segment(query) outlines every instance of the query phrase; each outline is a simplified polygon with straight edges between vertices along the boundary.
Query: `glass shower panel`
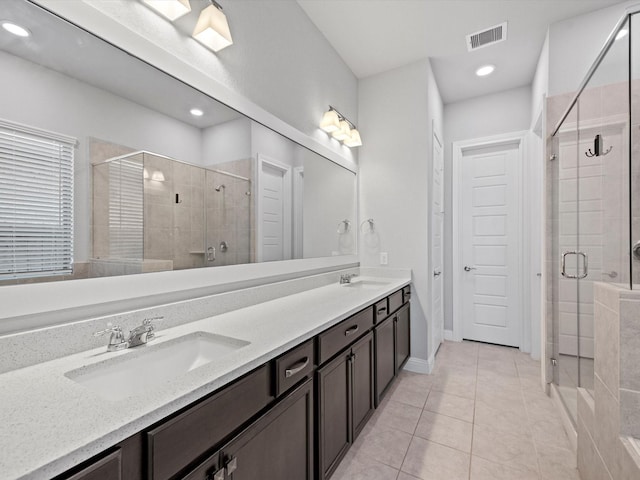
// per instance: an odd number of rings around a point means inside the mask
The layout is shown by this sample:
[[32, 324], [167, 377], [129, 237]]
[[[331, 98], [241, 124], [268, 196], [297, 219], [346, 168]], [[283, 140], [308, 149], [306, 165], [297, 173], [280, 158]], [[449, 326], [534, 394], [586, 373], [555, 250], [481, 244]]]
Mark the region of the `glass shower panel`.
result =
[[630, 132], [631, 155], [630, 168], [630, 209], [629, 216], [631, 224], [630, 228], [631, 234], [629, 240], [628, 250], [631, 251], [630, 271], [632, 288], [640, 288], [640, 14], [631, 15], [630, 56], [631, 63], [630, 68], [630, 91], [631, 95], [630, 104], [630, 121], [631, 125]]
[[580, 95], [579, 104], [578, 134], [579, 138], [577, 195], [578, 199], [578, 224], [577, 247], [588, 263], [577, 280], [578, 286], [578, 299], [577, 349], [579, 360], [579, 385], [592, 392], [594, 379], [594, 282], [622, 283], [629, 284], [628, 238], [629, 234], [628, 166], [629, 162], [628, 140], [629, 98], [628, 37], [621, 37], [611, 47]]
[[218, 266], [248, 263], [254, 260], [252, 254], [252, 236], [254, 232], [251, 227], [251, 183], [249, 179], [238, 175], [214, 170], [206, 170], [204, 202], [205, 201], [206, 228], [205, 237], [205, 257], [207, 266]]
[[555, 156], [551, 166], [552, 198], [552, 266], [551, 273], [554, 327], [553, 336], [555, 362], [553, 372], [554, 382], [565, 406], [575, 420], [577, 411], [577, 392], [576, 388], [579, 384], [579, 367], [577, 343], [578, 315], [578, 285], [575, 279], [581, 270], [582, 259], [578, 253], [578, 164], [579, 143], [578, 128], [578, 104], [576, 103], [553, 139]]

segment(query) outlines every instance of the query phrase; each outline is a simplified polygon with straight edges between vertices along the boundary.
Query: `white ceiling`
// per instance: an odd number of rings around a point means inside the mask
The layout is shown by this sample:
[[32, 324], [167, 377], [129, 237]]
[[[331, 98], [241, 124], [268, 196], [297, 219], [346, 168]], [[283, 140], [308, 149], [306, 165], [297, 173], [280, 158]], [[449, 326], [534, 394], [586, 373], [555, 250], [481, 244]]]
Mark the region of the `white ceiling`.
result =
[[[432, 65], [444, 104], [531, 84], [548, 25], [559, 21], [621, 2], [617, 0], [296, 0], [359, 79], [402, 66], [427, 57], [431, 58]], [[506, 21], [508, 22], [508, 41], [468, 53], [466, 47], [465, 36]], [[494, 75], [480, 79], [474, 75], [476, 69], [487, 62], [498, 66]]]

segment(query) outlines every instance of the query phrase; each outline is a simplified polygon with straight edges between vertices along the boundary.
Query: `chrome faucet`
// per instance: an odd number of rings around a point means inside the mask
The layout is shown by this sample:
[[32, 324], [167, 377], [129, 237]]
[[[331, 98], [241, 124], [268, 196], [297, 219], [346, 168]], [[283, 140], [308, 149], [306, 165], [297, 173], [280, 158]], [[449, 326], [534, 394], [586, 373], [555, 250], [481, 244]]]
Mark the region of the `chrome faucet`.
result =
[[158, 316], [149, 318], [143, 320], [142, 324], [129, 332], [128, 339], [125, 340], [124, 335], [120, 326], [111, 326], [109, 323], [107, 329], [94, 333], [94, 336], [100, 336], [111, 332], [109, 343], [106, 350], [110, 352], [135, 347], [147, 343], [155, 338], [155, 325], [151, 322], [162, 320], [164, 316]]
[[340, 277], [340, 282], [339, 280], [340, 285], [349, 284], [351, 283], [351, 279], [358, 276], [357, 274], [353, 273], [349, 273], [345, 274], [341, 274]]

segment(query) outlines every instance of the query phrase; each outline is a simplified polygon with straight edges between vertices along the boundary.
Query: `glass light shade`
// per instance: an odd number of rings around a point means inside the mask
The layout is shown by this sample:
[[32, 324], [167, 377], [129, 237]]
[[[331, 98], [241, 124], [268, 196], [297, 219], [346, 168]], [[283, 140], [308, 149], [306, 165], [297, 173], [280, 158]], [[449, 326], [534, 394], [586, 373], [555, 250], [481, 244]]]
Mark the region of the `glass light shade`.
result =
[[165, 181], [165, 177], [162, 171], [154, 171], [151, 177], [151, 180], [160, 182], [164, 182]]
[[362, 145], [362, 143], [360, 135], [357, 129], [355, 129], [355, 128], [351, 130], [351, 134], [349, 138], [348, 138], [343, 141], [344, 145], [348, 146], [349, 147], [358, 147]]
[[320, 126], [321, 129], [328, 133], [334, 132], [340, 129], [340, 120], [338, 115], [335, 110], [330, 110], [325, 112], [321, 121]]
[[173, 21], [190, 12], [191, 8], [189, 0], [143, 0], [143, 2], [157, 12], [171, 21]]
[[201, 12], [197, 23], [193, 33], [193, 37], [208, 48], [216, 52], [228, 46], [233, 44], [232, 38], [226, 16], [221, 10], [211, 5]]
[[351, 130], [348, 122], [342, 119], [339, 123], [340, 127], [339, 130], [332, 132], [332, 136], [336, 139], [342, 141], [350, 137], [351, 133]]

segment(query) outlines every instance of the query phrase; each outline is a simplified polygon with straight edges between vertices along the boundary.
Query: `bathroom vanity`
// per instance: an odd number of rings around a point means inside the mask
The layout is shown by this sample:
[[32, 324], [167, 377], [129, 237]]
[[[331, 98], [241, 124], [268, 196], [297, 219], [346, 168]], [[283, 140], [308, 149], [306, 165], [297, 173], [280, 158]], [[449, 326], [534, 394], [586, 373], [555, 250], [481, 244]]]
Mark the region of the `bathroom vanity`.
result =
[[[3, 451], [2, 469], [8, 478], [105, 479], [165, 479], [180, 478], [218, 480], [229, 479], [325, 479], [331, 476], [408, 357], [410, 278], [408, 274], [394, 278], [358, 277], [345, 286], [334, 283], [159, 331], [156, 340], [144, 346], [108, 353], [105, 346], [6, 373], [0, 376], [8, 403], [0, 414], [9, 434], [1, 440]], [[202, 349], [195, 363], [203, 364], [178, 376], [155, 379], [156, 372], [146, 370], [152, 355], [172, 356], [182, 343], [191, 351]], [[104, 373], [123, 370], [140, 372], [142, 385], [148, 376], [154, 381], [141, 390], [130, 381], [116, 382]], [[218, 357], [207, 357], [207, 349], [218, 341], [229, 348]], [[172, 365], [166, 371], [183, 367]], [[173, 363], [181, 363], [177, 355]]]

